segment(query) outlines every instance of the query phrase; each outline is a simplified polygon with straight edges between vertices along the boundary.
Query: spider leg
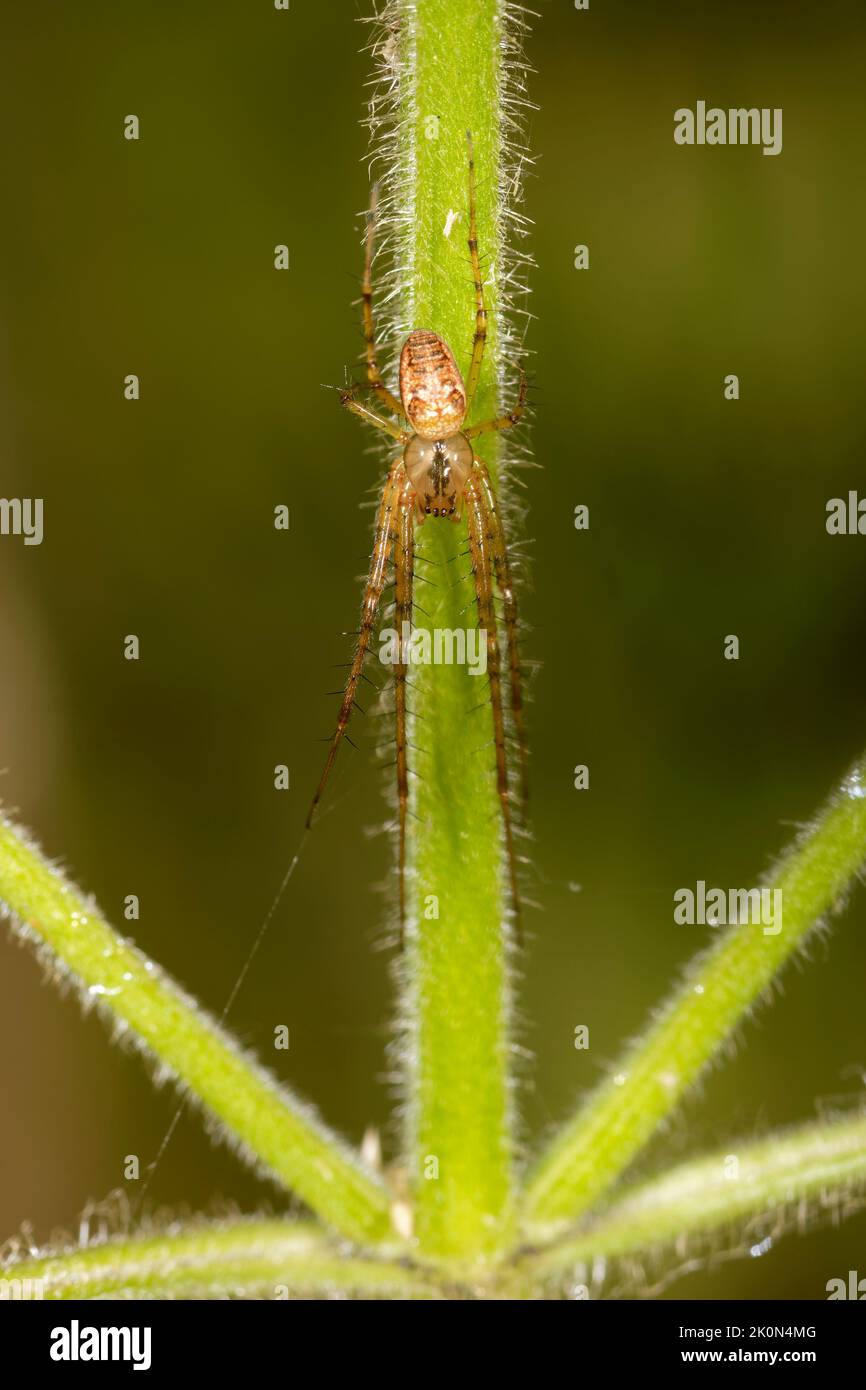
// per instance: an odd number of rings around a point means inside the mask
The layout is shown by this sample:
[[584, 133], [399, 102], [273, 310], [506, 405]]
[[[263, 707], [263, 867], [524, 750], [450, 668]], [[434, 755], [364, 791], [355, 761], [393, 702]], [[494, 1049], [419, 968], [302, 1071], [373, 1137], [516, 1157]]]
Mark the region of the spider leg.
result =
[[406, 479], [402, 457], [393, 463], [382, 493], [377, 515], [371, 565], [364, 593], [355, 653], [345, 687], [336, 727], [329, 749], [325, 766], [307, 817], [306, 826], [310, 828], [336, 759], [337, 753], [350, 719], [386, 577], [387, 565], [397, 537], [396, 512], [401, 491]]
[[505, 534], [492, 483], [486, 465], [476, 457], [474, 462], [483, 496], [492, 535], [491, 543], [493, 564], [496, 582], [503, 604], [509, 671], [511, 714], [518, 747], [521, 800], [525, 812], [529, 798], [528, 773], [528, 752], [524, 720], [522, 676], [517, 631], [518, 615]]
[[472, 133], [467, 131], [469, 183], [469, 236], [468, 243], [472, 268], [476, 305], [475, 330], [467, 384], [466, 417], [470, 414], [480, 375], [487, 336], [487, 317], [478, 251], [476, 198], [476, 179]]
[[405, 927], [406, 828], [408, 807], [407, 716], [406, 699], [407, 667], [404, 637], [411, 628], [413, 604], [414, 524], [415, 494], [407, 480], [399, 498], [395, 560], [395, 621], [398, 633], [399, 662], [394, 664], [398, 817], [398, 854], [400, 947], [403, 948]]
[[527, 386], [525, 374], [521, 368], [519, 389], [517, 402], [511, 411], [499, 417], [472, 426], [461, 431], [468, 440], [485, 433], [498, 432], [512, 428], [519, 424], [525, 408], [527, 392]]
[[365, 261], [362, 289], [362, 318], [368, 383], [381, 402], [393, 413], [402, 417], [404, 413], [401, 403], [383, 383], [378, 364], [372, 303], [372, 267], [378, 204], [378, 184], [373, 187], [370, 207], [366, 216]]
[[493, 718], [497, 787], [502, 813], [511, 899], [518, 939], [522, 941], [521, 918], [509, 785], [502, 694], [502, 677], [494, 599], [494, 552], [496, 536], [496, 528], [491, 517], [487, 497], [479, 474], [474, 471], [469, 475], [465, 488], [468, 528], [479, 622], [479, 626], [487, 632], [487, 667]]
[[381, 430], [400, 442], [405, 444], [410, 436], [391, 421], [385, 419], [355, 399], [353, 388], [348, 388], [340, 391], [340, 402], [342, 406], [366, 422]]

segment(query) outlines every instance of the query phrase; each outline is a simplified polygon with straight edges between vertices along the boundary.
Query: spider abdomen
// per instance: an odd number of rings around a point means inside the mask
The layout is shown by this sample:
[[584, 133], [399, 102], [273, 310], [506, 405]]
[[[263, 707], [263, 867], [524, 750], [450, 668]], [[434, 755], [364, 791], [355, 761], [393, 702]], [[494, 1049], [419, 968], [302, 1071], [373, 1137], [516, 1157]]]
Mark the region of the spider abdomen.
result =
[[457, 433], [464, 422], [466, 410], [466, 393], [463, 379], [451, 349], [439, 335], [427, 330], [415, 330], [408, 336], [401, 353], [399, 375], [400, 392], [404, 410], [412, 427], [423, 439], [442, 440]]

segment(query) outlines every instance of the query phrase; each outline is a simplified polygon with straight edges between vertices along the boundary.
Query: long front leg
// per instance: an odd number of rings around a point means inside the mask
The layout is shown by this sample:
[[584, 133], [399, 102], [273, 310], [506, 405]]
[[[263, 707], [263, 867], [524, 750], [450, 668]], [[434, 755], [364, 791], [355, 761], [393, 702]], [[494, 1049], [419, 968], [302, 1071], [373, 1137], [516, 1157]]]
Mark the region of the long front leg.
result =
[[471, 133], [467, 132], [469, 166], [469, 235], [468, 242], [473, 279], [476, 307], [474, 336], [467, 384], [466, 411], [467, 419], [471, 411], [480, 376], [487, 336], [487, 312], [485, 304], [478, 245], [476, 204], [477, 200], [474, 149]]
[[354, 388], [347, 388], [340, 391], [340, 402], [342, 406], [369, 424], [386, 433], [396, 440], [405, 444], [410, 437], [409, 433], [403, 430], [389, 420], [385, 419], [355, 399]]
[[475, 425], [463, 430], [463, 434], [468, 440], [487, 433], [504, 431], [515, 427], [519, 424], [525, 409], [527, 393], [527, 386], [525, 374], [521, 368], [520, 373], [520, 381], [517, 402], [511, 411], [503, 415]]
[[529, 798], [528, 765], [528, 751], [525, 729], [522, 673], [518, 640], [518, 617], [516, 597], [513, 585], [504, 529], [495, 494], [486, 465], [479, 459], [474, 460], [479, 485], [483, 494], [489, 523], [493, 564], [497, 587], [502, 599], [506, 633], [510, 691], [510, 706], [514, 731], [517, 740], [520, 769], [521, 802], [525, 811]]
[[404, 638], [408, 641], [411, 629], [413, 609], [414, 551], [414, 523], [415, 499], [413, 490], [407, 483], [403, 490], [398, 507], [397, 538], [395, 553], [395, 619], [397, 628], [399, 661], [394, 664], [398, 825], [398, 887], [400, 947], [404, 942], [406, 917], [406, 835], [409, 793], [408, 784], [407, 727], [407, 654], [404, 648]]
[[325, 789], [352, 712], [384, 586], [388, 563], [397, 537], [397, 512], [400, 495], [405, 482], [405, 468], [401, 457], [392, 466], [383, 490], [377, 514], [370, 571], [364, 592], [356, 650], [345, 688], [335, 731], [331, 741], [325, 766], [307, 817], [307, 829], [311, 826], [318, 806]]
[[507, 858], [510, 892], [518, 940], [522, 940], [520, 900], [517, 877], [517, 865], [512, 823], [502, 693], [502, 680], [497, 625], [494, 602], [493, 559], [495, 535], [483, 486], [477, 474], [472, 473], [465, 488], [468, 529], [480, 628], [486, 630], [487, 646], [487, 665], [493, 721], [497, 790], [501, 807]]

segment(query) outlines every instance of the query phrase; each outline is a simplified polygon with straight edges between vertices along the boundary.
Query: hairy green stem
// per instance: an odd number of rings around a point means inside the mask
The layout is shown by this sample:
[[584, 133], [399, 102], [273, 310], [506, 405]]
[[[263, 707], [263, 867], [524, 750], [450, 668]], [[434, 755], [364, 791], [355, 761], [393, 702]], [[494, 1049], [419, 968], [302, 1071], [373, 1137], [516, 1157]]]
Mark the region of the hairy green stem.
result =
[[83, 1299], [124, 1296], [167, 1298], [206, 1298], [237, 1297], [282, 1299], [293, 1296], [328, 1296], [401, 1299], [438, 1297], [437, 1287], [426, 1274], [396, 1259], [364, 1258], [333, 1243], [312, 1226], [273, 1220], [243, 1220], [194, 1226], [178, 1234], [168, 1233], [112, 1239], [90, 1248], [62, 1250], [0, 1267], [0, 1287], [4, 1281], [6, 1298]]
[[[499, 1249], [509, 1236], [513, 1210], [511, 1121], [508, 1070], [507, 900], [501, 817], [494, 776], [492, 716], [486, 680], [463, 664], [415, 666], [410, 690], [411, 736], [415, 759], [409, 824], [410, 926], [407, 967], [409, 1163], [416, 1201], [416, 1233], [422, 1250], [440, 1256], [476, 1256]], [[489, 337], [472, 419], [480, 420], [496, 414], [502, 358], [501, 302], [495, 271], [502, 266], [502, 5], [494, 0], [396, 0], [391, 12], [399, 24], [401, 72], [396, 101], [396, 167], [391, 171], [397, 230], [395, 249], [401, 327], [431, 329], [449, 343], [465, 376], [471, 352], [475, 315], [473, 279], [468, 250], [468, 131], [472, 133], [478, 177], [478, 238], [487, 300]], [[466, 525], [430, 520], [419, 533], [416, 626], [432, 631], [474, 628], [474, 588], [466, 576]], [[496, 436], [487, 436], [480, 451], [497, 477]]]
[[530, 1174], [526, 1196], [526, 1219], [532, 1227], [572, 1220], [586, 1210], [614, 1181], [673, 1108], [823, 916], [837, 907], [866, 860], [866, 761], [857, 763], [811, 828], [798, 839], [771, 877], [770, 888], [781, 891], [782, 929], [777, 931], [743, 921], [727, 928], [714, 947], [694, 959], [677, 990], [650, 1027], [552, 1143]]
[[542, 1249], [525, 1253], [522, 1263], [537, 1277], [560, 1274], [597, 1258], [646, 1253], [730, 1226], [739, 1245], [743, 1235], [735, 1229], [752, 1216], [760, 1221], [760, 1236], [774, 1238], [794, 1225], [805, 1225], [814, 1215], [842, 1213], [862, 1202], [866, 1181], [866, 1117], [859, 1115], [852, 1119], [806, 1126], [770, 1136], [757, 1143], [729, 1144], [725, 1151], [683, 1164], [640, 1186], [584, 1228]]
[[0, 819], [0, 902], [22, 938], [36, 945], [55, 980], [76, 986], [85, 1005], [96, 1005], [118, 1035], [150, 1052], [161, 1070], [220, 1121], [228, 1137], [247, 1161], [261, 1166], [276, 1180], [295, 1192], [332, 1227], [355, 1239], [382, 1240], [390, 1231], [389, 1198], [384, 1186], [321, 1123], [313, 1112], [236, 1046], [228, 1034], [151, 961], [107, 924], [96, 907], [60, 874], [7, 818]]

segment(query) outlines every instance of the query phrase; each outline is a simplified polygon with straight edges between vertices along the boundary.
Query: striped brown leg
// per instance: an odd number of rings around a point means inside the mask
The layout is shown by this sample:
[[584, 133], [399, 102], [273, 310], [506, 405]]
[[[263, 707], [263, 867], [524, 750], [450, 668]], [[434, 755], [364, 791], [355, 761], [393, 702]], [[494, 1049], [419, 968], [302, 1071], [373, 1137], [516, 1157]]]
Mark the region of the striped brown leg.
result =
[[311, 826], [336, 758], [339, 747], [350, 719], [384, 586], [388, 565], [397, 537], [399, 501], [406, 482], [405, 468], [401, 457], [392, 464], [382, 494], [377, 515], [370, 571], [364, 593], [356, 650], [345, 688], [335, 732], [332, 738], [324, 770], [310, 808], [306, 822], [307, 828]]
[[362, 420], [389, 435], [399, 442], [404, 443], [409, 439], [410, 435], [390, 420], [382, 417], [368, 407], [359, 402], [355, 398], [356, 387], [351, 387], [339, 391], [341, 405]]
[[362, 287], [362, 318], [365, 343], [366, 369], [369, 386], [382, 403], [396, 415], [403, 416], [402, 404], [388, 389], [382, 381], [378, 364], [372, 303], [372, 266], [378, 203], [378, 185], [374, 185], [366, 221], [365, 263]]
[[395, 619], [398, 635], [399, 661], [394, 665], [398, 818], [399, 933], [401, 949], [404, 943], [406, 915], [406, 825], [408, 810], [407, 711], [406, 699], [407, 673], [403, 638], [411, 629], [413, 609], [415, 495], [407, 480], [398, 502], [397, 535], [395, 550]]
[[497, 587], [502, 600], [507, 640], [510, 690], [510, 704], [514, 733], [517, 741], [520, 770], [520, 783], [521, 801], [525, 812], [529, 797], [528, 772], [528, 751], [525, 730], [522, 675], [517, 631], [518, 623], [517, 604], [512, 580], [504, 530], [495, 495], [486, 465], [476, 458], [474, 462], [487, 513], [491, 535], [492, 558]]
[[511, 811], [502, 693], [502, 676], [494, 598], [494, 555], [496, 540], [496, 528], [491, 517], [485, 489], [479, 471], [473, 470], [465, 486], [466, 512], [479, 622], [479, 626], [487, 633], [487, 664], [493, 719], [497, 788], [501, 807], [508, 865], [510, 893], [518, 939], [522, 939], [520, 902]]
[[503, 415], [481, 423], [471, 426], [463, 431], [466, 438], [471, 439], [483, 434], [494, 432], [500, 432], [517, 426], [520, 422], [525, 408], [527, 392], [527, 386], [525, 374], [521, 368], [520, 375], [520, 381], [517, 402], [511, 411]]
[[485, 305], [477, 238], [476, 179], [473, 143], [471, 133], [467, 132], [469, 164], [469, 237], [468, 242], [472, 269], [476, 304], [475, 330], [467, 385], [466, 418], [470, 415], [480, 375], [487, 335], [487, 313]]

